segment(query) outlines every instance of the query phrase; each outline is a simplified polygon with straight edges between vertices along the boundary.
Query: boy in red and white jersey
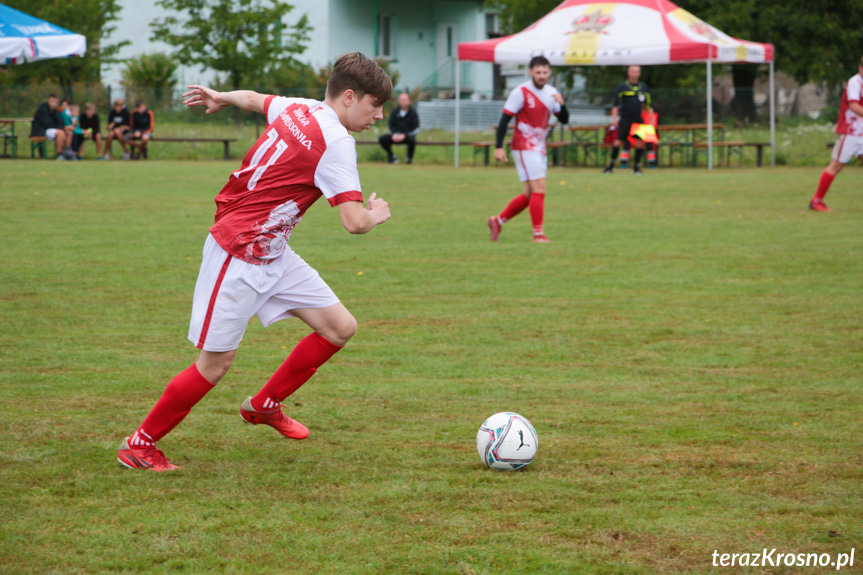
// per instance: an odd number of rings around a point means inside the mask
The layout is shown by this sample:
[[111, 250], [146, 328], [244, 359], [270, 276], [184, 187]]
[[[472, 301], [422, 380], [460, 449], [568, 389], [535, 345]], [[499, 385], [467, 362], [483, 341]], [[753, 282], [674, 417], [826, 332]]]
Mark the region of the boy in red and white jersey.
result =
[[830, 163], [822, 174], [815, 194], [811, 200], [809, 206], [811, 210], [826, 212], [833, 211], [824, 204], [823, 199], [835, 177], [852, 157], [857, 157], [863, 155], [863, 101], [863, 58], [858, 64], [858, 73], [849, 80], [845, 87], [841, 101], [838, 121], [835, 131], [838, 135], [833, 150]]
[[547, 83], [551, 72], [549, 62], [543, 55], [530, 59], [529, 70], [531, 80], [516, 87], [510, 94], [505, 104], [502, 116], [497, 129], [495, 159], [501, 162], [508, 161], [503, 145], [509, 122], [515, 116], [516, 122], [511, 147], [520, 181], [525, 183], [525, 193], [515, 197], [499, 215], [487, 219], [492, 241], [497, 241], [503, 224], [529, 206], [533, 229], [533, 242], [548, 243], [543, 227], [547, 164], [546, 141], [550, 117], [553, 112], [562, 124], [568, 123], [569, 116], [563, 98], [555, 88]]
[[175, 377], [136, 432], [124, 441], [117, 455], [120, 463], [130, 468], [160, 471], [176, 469], [156, 446], [223, 377], [231, 365], [250, 318], [255, 314], [265, 326], [289, 317], [298, 317], [315, 330], [298, 344], [261, 390], [241, 404], [240, 414], [247, 423], [270, 425], [285, 437], [304, 440], [309, 434], [308, 428], [283, 414], [280, 404], [310, 378], [318, 368], [343, 347], [356, 331], [356, 321], [317, 272], [288, 247], [289, 235], [311, 205], [323, 195], [333, 207], [338, 207], [342, 224], [350, 234], [363, 234], [391, 218], [387, 202], [371, 194], [365, 208], [358, 175], [355, 142], [347, 130], [361, 132], [382, 118], [382, 105], [392, 96], [392, 81], [375, 62], [357, 52], [339, 57], [328, 82], [325, 101], [267, 96], [251, 91], [218, 92], [201, 86], [190, 86], [184, 105], [205, 107], [208, 115], [232, 105], [266, 115], [268, 125], [216, 198], [217, 213], [204, 247], [202, 262], [194, 294], [189, 338], [201, 351], [198, 361]]

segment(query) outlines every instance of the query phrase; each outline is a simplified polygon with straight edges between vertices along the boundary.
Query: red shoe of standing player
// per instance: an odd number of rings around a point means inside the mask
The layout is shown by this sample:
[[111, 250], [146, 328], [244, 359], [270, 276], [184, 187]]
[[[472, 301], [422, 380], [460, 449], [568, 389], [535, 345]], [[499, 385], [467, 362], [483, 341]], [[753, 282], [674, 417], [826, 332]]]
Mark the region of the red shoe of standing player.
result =
[[280, 406], [274, 409], [261, 412], [255, 410], [251, 403], [251, 396], [245, 400], [240, 409], [240, 413], [244, 421], [254, 425], [263, 424], [274, 428], [285, 437], [300, 440], [309, 437], [309, 431], [305, 426], [294, 420], [284, 415]]
[[149, 447], [130, 447], [126, 437], [118, 451], [118, 461], [126, 467], [133, 469], [145, 469], [158, 472], [180, 469], [180, 467], [170, 463], [162, 451], [153, 446]]
[[814, 200], [810, 202], [809, 207], [811, 210], [825, 212], [832, 212], [832, 210], [828, 207], [821, 201], [814, 201]]
[[490, 237], [491, 241], [497, 241], [501, 231], [502, 227], [499, 221], [497, 216], [492, 216], [488, 218], [487, 223], [490, 230]]
[[532, 241], [535, 243], [550, 243], [550, 240], [544, 235], [535, 235]]

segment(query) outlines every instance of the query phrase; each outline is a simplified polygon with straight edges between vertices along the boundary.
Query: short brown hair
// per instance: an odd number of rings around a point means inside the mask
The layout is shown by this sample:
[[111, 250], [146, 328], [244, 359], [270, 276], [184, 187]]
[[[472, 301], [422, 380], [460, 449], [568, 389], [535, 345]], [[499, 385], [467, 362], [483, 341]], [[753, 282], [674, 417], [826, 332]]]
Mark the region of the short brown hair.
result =
[[392, 81], [385, 71], [373, 60], [358, 52], [353, 52], [341, 55], [335, 63], [327, 85], [326, 95], [330, 98], [336, 98], [349, 89], [353, 90], [360, 99], [367, 94], [376, 98], [379, 104], [383, 104], [391, 98], [393, 90]]
[[533, 69], [534, 67], [541, 66], [546, 66], [550, 67], [550, 63], [548, 59], [540, 55], [541, 56], [536, 56], [531, 59], [529, 63], [529, 69]]

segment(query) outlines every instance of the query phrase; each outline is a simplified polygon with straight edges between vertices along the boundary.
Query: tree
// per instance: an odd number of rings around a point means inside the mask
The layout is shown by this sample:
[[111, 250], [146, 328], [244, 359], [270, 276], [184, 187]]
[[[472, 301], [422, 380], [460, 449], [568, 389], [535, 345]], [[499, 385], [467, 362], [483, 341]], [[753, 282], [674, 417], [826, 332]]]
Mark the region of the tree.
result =
[[293, 26], [284, 25], [282, 20], [294, 7], [280, 0], [160, 0], [157, 4], [167, 9], [182, 13], [182, 17], [170, 16], [152, 23], [152, 38], [177, 47], [175, 57], [184, 64], [197, 64], [204, 68], [226, 74], [228, 84], [233, 90], [245, 86], [257, 86], [269, 68], [299, 65], [293, 56], [303, 54], [310, 29], [305, 15]]
[[[852, 74], [861, 55], [854, 48], [863, 45], [863, 2], [842, 0], [686, 0], [680, 2], [686, 10], [731, 36], [757, 42], [772, 43], [775, 48], [776, 69], [791, 75], [801, 84], [811, 81], [840, 85]], [[508, 33], [519, 31], [543, 16], [559, 4], [558, 0], [497, 0], [487, 3], [501, 8], [501, 16]], [[733, 109], [738, 119], [755, 119], [754, 82], [766, 70], [754, 64], [736, 64], [731, 67], [736, 93]], [[643, 79], [653, 86], [683, 87], [703, 77], [702, 66], [658, 66], [644, 69]], [[600, 85], [607, 75], [598, 69], [583, 68], [582, 73], [588, 78], [588, 84]]]
[[7, 72], [5, 82], [12, 84], [28, 84], [46, 82], [55, 82], [61, 86], [65, 97], [72, 98], [72, 86], [76, 83], [97, 83], [101, 80], [100, 69], [102, 63], [113, 60], [120, 48], [129, 43], [124, 41], [110, 46], [104, 43], [114, 29], [111, 23], [117, 21], [120, 11], [119, 0], [76, 0], [72, 2], [68, 0], [4, 0], [4, 4], [79, 34], [85, 35], [87, 39], [87, 54], [80, 58], [47, 60], [11, 67]]
[[781, 3], [775, 0], [777, 6], [774, 12], [781, 23], [780, 29], [767, 40], [777, 45], [777, 66], [794, 77], [800, 84], [809, 81], [827, 83], [834, 86], [842, 85], [854, 72], [862, 54], [860, 50], [863, 45], [863, 2], [842, 0], [789, 0]]
[[122, 78], [121, 83], [127, 91], [127, 97], [133, 99], [140, 98], [147, 99], [144, 91], [149, 92], [157, 105], [169, 104], [178, 80], [177, 73], [179, 65], [170, 55], [163, 53], [146, 54], [127, 60], [125, 67], [121, 72]]

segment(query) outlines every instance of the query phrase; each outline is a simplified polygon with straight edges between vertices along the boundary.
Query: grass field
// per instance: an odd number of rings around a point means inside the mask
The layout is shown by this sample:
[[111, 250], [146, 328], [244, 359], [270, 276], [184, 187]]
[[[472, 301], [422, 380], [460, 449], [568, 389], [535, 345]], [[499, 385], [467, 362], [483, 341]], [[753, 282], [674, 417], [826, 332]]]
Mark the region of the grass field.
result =
[[[438, 574], [638, 574], [740, 572], [712, 566], [712, 553], [848, 553], [856, 547], [855, 573], [863, 562], [863, 418], [861, 404], [863, 353], [863, 202], [855, 169], [840, 175], [827, 198], [834, 214], [816, 214], [805, 209], [821, 169], [661, 170], [636, 179], [625, 173], [603, 178], [594, 170], [551, 170], [546, 215], [549, 245], [532, 245], [527, 213], [507, 224], [498, 244], [489, 243], [484, 220], [519, 190], [514, 169], [360, 165], [366, 194], [375, 191], [390, 202], [394, 219], [365, 237], [342, 231], [337, 212], [319, 201], [290, 240], [296, 251], [317, 268], [360, 322], [356, 338], [291, 399], [290, 412], [313, 433], [304, 443], [281, 440], [271, 429], [243, 425], [237, 412], [309, 329], [294, 319], [265, 329], [252, 320], [232, 371], [160, 446], [183, 470], [167, 474], [132, 472], [116, 463], [116, 447], [141, 421], [171, 377], [195, 361], [196, 349], [184, 338], [201, 248], [214, 211], [213, 198], [232, 167], [222, 162], [62, 163], [3, 160], [0, 164], [0, 325], [0, 572], [14, 574], [168, 573]], [[541, 438], [537, 460], [521, 473], [487, 471], [475, 453], [475, 433], [485, 417], [507, 409], [529, 417]], [[788, 573], [835, 571], [832, 567], [778, 567], [743, 572]]]

